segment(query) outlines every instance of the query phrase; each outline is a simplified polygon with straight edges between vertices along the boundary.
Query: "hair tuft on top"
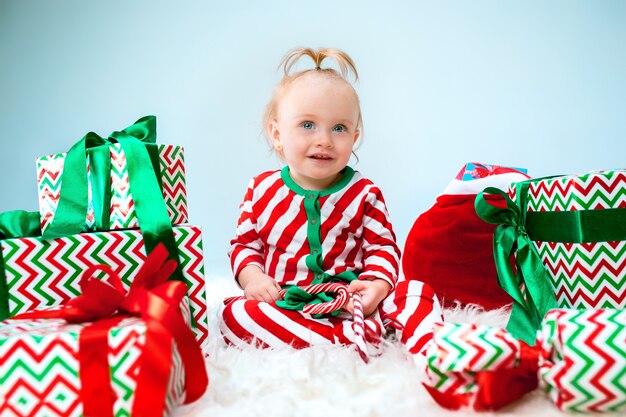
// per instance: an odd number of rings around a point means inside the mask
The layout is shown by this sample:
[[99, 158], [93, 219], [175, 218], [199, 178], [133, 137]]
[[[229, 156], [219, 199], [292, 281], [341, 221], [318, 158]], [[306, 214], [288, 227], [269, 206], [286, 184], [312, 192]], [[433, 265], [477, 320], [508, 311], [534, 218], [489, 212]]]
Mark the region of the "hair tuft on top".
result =
[[[323, 48], [318, 50], [314, 50], [310, 48], [294, 48], [287, 53], [279, 65], [279, 70], [282, 65], [285, 78], [292, 78], [291, 71], [293, 67], [302, 57], [307, 56], [312, 60], [315, 65], [315, 70], [334, 72], [336, 70], [329, 68], [322, 68], [322, 62], [327, 58], [333, 58], [338, 64], [342, 77], [347, 79], [351, 72], [354, 77], [354, 81], [358, 81], [358, 73], [355, 65], [352, 59], [344, 52], [340, 50], [332, 48]], [[311, 71], [306, 69], [304, 72]]]

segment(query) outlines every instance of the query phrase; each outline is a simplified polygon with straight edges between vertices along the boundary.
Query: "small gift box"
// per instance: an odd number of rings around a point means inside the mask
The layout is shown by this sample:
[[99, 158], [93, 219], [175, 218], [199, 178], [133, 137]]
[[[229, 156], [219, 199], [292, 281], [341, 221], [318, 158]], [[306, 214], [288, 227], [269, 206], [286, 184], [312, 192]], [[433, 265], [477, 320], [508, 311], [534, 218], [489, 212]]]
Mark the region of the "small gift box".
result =
[[[100, 266], [88, 269], [81, 281], [82, 294], [61, 308], [28, 312], [0, 323], [0, 415], [39, 416], [123, 416], [128, 415], [169, 416], [179, 404], [193, 401], [201, 396], [209, 382], [201, 352], [181, 312], [187, 287], [179, 281], [165, 281], [175, 268], [174, 261], [165, 262], [167, 254], [163, 246], [158, 246], [151, 254], [128, 291], [124, 289], [118, 276], [108, 267]], [[94, 278], [96, 270], [103, 270], [109, 275], [107, 284]]]
[[[561, 176], [518, 182], [509, 190], [514, 200], [510, 200], [501, 191], [488, 188], [485, 193], [502, 195], [508, 200], [506, 209], [491, 207], [481, 193], [476, 199], [476, 212], [487, 222], [500, 224], [494, 233], [494, 251], [500, 284], [514, 299], [513, 321], [517, 323], [518, 330], [511, 329], [516, 336], [531, 340], [541, 319], [550, 308], [626, 308], [626, 170], [587, 173], [577, 176]], [[516, 271], [512, 268], [509, 259], [515, 255]]]
[[461, 181], [470, 181], [496, 175], [509, 174], [527, 174], [527, 169], [523, 168], [508, 167], [497, 165], [477, 163], [478, 162], [468, 162], [458, 173], [455, 179]]
[[427, 379], [424, 385], [435, 400], [444, 407], [454, 409], [468, 407], [478, 410], [498, 409], [516, 400], [539, 385], [560, 410], [575, 412], [626, 412], [626, 310], [607, 309], [574, 310], [556, 309], [548, 312], [537, 334], [536, 344], [532, 347], [516, 339], [503, 329], [467, 324], [440, 323], [435, 331], [433, 341], [427, 352]]
[[435, 328], [432, 342], [426, 352], [427, 360], [425, 388], [437, 402], [445, 408], [454, 409], [469, 407], [479, 411], [498, 409], [519, 398], [537, 387], [537, 352], [524, 343], [516, 339], [504, 329], [472, 324], [438, 323]]
[[[3, 319], [26, 311], [65, 304], [80, 293], [79, 283], [81, 272], [93, 265], [104, 263], [116, 267], [126, 288], [135, 280], [139, 269], [146, 258], [143, 234], [138, 230], [120, 230], [120, 231], [85, 233], [51, 239], [45, 239], [40, 237], [20, 238], [12, 238], [0, 240], [0, 265], [0, 318]], [[201, 229], [195, 226], [184, 226], [173, 229], [182, 279], [187, 286], [195, 332], [200, 343], [205, 346], [208, 339], [207, 305], [205, 289]]]
[[[106, 139], [101, 138], [92, 132], [88, 134], [67, 153], [45, 156], [37, 159], [37, 171], [39, 202], [42, 232], [45, 236], [48, 229], [53, 222], [63, 193], [80, 194], [71, 197], [83, 199], [85, 204], [84, 223], [81, 229], [73, 232], [138, 228], [142, 224], [136, 210], [138, 198], [143, 198], [143, 193], [148, 185], [132, 167], [145, 165], [152, 171], [160, 189], [157, 193], [164, 200], [171, 225], [187, 223], [187, 205], [183, 148], [177, 145], [156, 145], [156, 117], [148, 116], [138, 120], [135, 124], [120, 132], [116, 132]], [[77, 175], [84, 175], [83, 182], [80, 192], [70, 184], [65, 192], [64, 184], [73, 181]], [[138, 141], [144, 149], [129, 146], [123, 141], [130, 138]], [[139, 175], [136, 180], [131, 177]]]

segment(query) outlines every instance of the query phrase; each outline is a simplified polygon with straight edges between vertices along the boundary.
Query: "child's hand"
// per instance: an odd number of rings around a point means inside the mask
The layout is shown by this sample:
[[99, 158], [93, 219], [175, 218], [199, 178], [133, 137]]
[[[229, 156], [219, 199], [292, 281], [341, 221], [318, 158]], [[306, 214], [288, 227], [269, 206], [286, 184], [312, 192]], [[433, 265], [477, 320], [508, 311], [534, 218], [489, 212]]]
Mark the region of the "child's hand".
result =
[[239, 283], [243, 289], [246, 299], [252, 299], [270, 303], [280, 299], [280, 287], [276, 281], [271, 277], [262, 272], [257, 266], [250, 265], [241, 270], [238, 276]]
[[[375, 279], [373, 280], [355, 280], [349, 283], [348, 291], [351, 293], [359, 292], [361, 296], [361, 300], [363, 307], [364, 316], [367, 317], [374, 313], [378, 306], [390, 292], [391, 288], [389, 283], [382, 279]], [[353, 313], [353, 303], [351, 299], [345, 309], [350, 312]]]

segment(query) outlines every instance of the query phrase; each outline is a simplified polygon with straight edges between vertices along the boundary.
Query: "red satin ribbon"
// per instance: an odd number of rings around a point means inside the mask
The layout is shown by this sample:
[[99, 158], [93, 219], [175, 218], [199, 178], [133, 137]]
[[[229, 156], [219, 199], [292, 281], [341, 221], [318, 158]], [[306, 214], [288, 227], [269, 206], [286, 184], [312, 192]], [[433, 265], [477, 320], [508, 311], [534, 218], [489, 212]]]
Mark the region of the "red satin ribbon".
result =
[[517, 400], [527, 393], [537, 388], [538, 384], [537, 374], [539, 353], [537, 348], [520, 341], [520, 360], [517, 366], [513, 368], [506, 368], [490, 371], [480, 371], [475, 373], [474, 378], [478, 389], [476, 393], [455, 394], [442, 392], [425, 384], [424, 386], [435, 401], [444, 408], [455, 410], [465, 407], [471, 407], [477, 411], [497, 410]]
[[496, 410], [505, 406], [517, 400], [529, 392], [537, 388], [538, 384], [538, 377], [537, 377], [539, 353], [537, 347], [532, 347], [520, 340], [520, 360], [518, 365], [513, 368], [507, 368], [491, 371], [486, 371], [478, 372], [475, 376], [477, 384], [479, 388], [476, 399], [473, 406], [475, 410], [479, 411]]
[[[168, 254], [164, 246], [160, 243], [150, 254], [131, 285], [127, 294], [119, 276], [109, 266], [97, 265], [85, 271], [80, 282], [82, 294], [57, 310], [32, 311], [12, 317], [16, 319], [33, 319], [60, 318], [72, 323], [93, 322], [82, 330], [79, 336], [79, 357], [82, 401], [85, 415], [100, 417], [112, 417], [115, 397], [110, 385], [110, 374], [108, 362], [108, 334], [110, 329], [129, 316], [141, 317], [146, 323], [145, 345], [140, 358], [139, 372], [131, 415], [152, 416], [162, 416], [165, 405], [167, 385], [172, 363], [172, 339], [176, 342], [184, 367], [186, 393], [184, 403], [194, 402], [203, 394], [209, 382], [202, 353], [191, 330], [184, 320], [180, 311], [180, 304], [187, 291], [186, 285], [179, 281], [166, 281], [176, 268], [176, 261], [167, 258]], [[93, 276], [98, 271], [106, 272], [108, 279], [106, 283]]]

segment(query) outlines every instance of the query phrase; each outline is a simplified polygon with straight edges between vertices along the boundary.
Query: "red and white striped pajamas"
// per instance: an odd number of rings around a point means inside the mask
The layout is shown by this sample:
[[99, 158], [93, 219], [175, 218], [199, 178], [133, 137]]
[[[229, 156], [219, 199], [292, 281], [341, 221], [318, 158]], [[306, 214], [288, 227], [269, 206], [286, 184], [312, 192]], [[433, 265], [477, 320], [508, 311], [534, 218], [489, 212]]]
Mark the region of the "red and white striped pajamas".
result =
[[[337, 277], [342, 280], [358, 279], [362, 280], [383, 279], [392, 285], [393, 290], [379, 307], [376, 313], [365, 321], [366, 340], [370, 345], [370, 352], [375, 350], [386, 326], [396, 329], [402, 342], [412, 354], [420, 352], [432, 334], [433, 322], [441, 319], [441, 311], [437, 300], [431, 288], [416, 281], [400, 281], [396, 286], [400, 255], [382, 194], [375, 184], [347, 166], [339, 182], [327, 190], [319, 191], [304, 190], [293, 181], [286, 166], [283, 170], [263, 173], [250, 181], [243, 203], [235, 237], [228, 252], [235, 278], [245, 266], [255, 265], [283, 286], [292, 285], [303, 286], [326, 282]], [[220, 329], [226, 341], [239, 346], [254, 344], [266, 347], [292, 346], [297, 348], [325, 344], [350, 344], [354, 342], [351, 315], [345, 312], [336, 317], [313, 318], [310, 314], [280, 308], [274, 304], [250, 300], [239, 300], [226, 305], [221, 314]]]

